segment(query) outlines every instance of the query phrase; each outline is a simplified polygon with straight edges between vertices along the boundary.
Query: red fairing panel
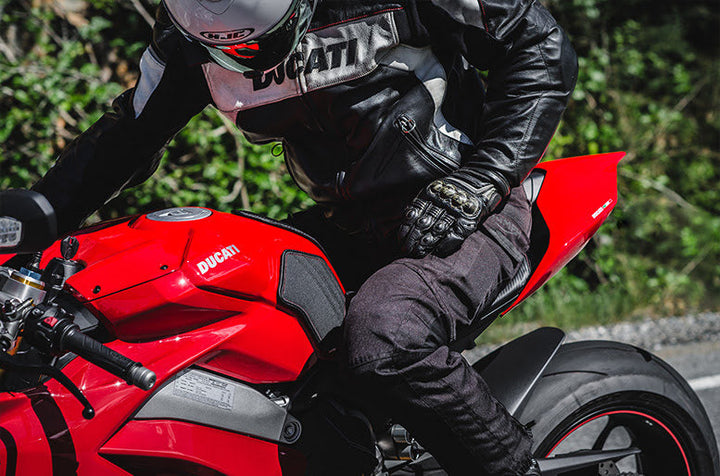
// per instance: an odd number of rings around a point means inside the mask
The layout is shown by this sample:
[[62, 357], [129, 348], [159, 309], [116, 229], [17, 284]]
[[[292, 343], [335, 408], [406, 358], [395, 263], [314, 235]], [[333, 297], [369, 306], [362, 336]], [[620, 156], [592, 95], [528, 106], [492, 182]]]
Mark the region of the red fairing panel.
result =
[[[217, 429], [178, 421], [130, 421], [100, 449], [100, 453], [110, 460], [132, 473], [140, 467], [150, 473], [154, 469], [157, 473], [172, 472], [174, 467], [192, 474], [194, 469], [205, 474], [248, 476], [282, 476], [278, 455], [278, 446], [272, 443]], [[213, 469], [216, 473], [208, 472], [206, 468]]]
[[[137, 230], [127, 222], [89, 233], [80, 232], [77, 236], [80, 243], [79, 251], [74, 259], [82, 261], [87, 264], [87, 268], [68, 279], [67, 284], [74, 290], [77, 297], [86, 301], [98, 299], [147, 281], [154, 279], [180, 268], [189, 237], [189, 229], [178, 230], [174, 233], [156, 233]], [[59, 243], [55, 243], [44, 255], [41, 267], [45, 266], [51, 257], [60, 257]]]
[[[83, 419], [79, 402], [54, 380], [26, 393], [0, 393], [0, 410], [2, 417], [0, 436], [7, 458], [1, 464], [6, 466], [15, 463], [17, 475], [60, 474], [80, 474], [127, 475], [125, 471], [98, 454], [99, 449], [121, 429], [139, 422], [127, 423], [151, 394], [129, 385], [96, 366], [91, 365], [77, 357], [62, 370], [84, 393], [96, 410], [96, 416], [90, 420]], [[268, 313], [266, 304], [258, 304], [245, 315], [235, 316], [187, 333], [151, 342], [141, 343], [111, 342], [108, 346], [134, 360], [140, 361], [157, 374], [158, 380], [155, 388], [160, 388], [172, 376], [194, 364], [208, 362], [207, 366], [249, 382], [286, 381], [297, 379], [313, 350], [298, 322], [292, 316], [282, 313]], [[254, 448], [252, 465], [269, 471], [249, 474], [275, 474], [273, 468], [279, 467], [278, 446], [243, 437], [245, 447]], [[213, 438], [198, 438], [193, 436], [193, 448], [187, 454], [210, 455], [218, 448], [219, 442]], [[223, 432], [223, 441], [236, 441], [238, 436]], [[169, 426], [162, 424], [155, 429], [168, 436]], [[155, 451], [168, 458], [169, 448]], [[140, 439], [136, 444], [147, 449], [146, 442]]]
[[[314, 350], [298, 318], [278, 309], [276, 299], [282, 254], [287, 248], [323, 257], [319, 248], [298, 234], [250, 219], [212, 211], [206, 218], [185, 222], [157, 222], [144, 216], [122, 223], [79, 231], [80, 250], [75, 258], [86, 262], [87, 268], [68, 279], [68, 287], [92, 310], [118, 339], [106, 345], [127, 357], [141, 362], [157, 374], [157, 389], [181, 370], [196, 364], [252, 384], [295, 381], [311, 359]], [[125, 436], [121, 429], [151, 395], [130, 385], [77, 357], [62, 370], [85, 394], [97, 413], [92, 420], [84, 420], [80, 403], [54, 380], [25, 394], [0, 393], [0, 411], [3, 416], [0, 438], [1, 469], [18, 474], [129, 474], [97, 453], [114, 436]], [[193, 448], [161, 446], [161, 437], [151, 451], [172, 465], [174, 451], [197, 455], [197, 461], [182, 460], [189, 467], [229, 474], [229, 460], [211, 461], [222, 444], [240, 474], [280, 474], [277, 445], [226, 432], [207, 429], [190, 431]], [[152, 427], [165, 437], [187, 433], [186, 424], [161, 423]], [[238, 465], [236, 445], [251, 449], [247, 465]], [[106, 448], [118, 457], [130, 443], [114, 441]], [[44, 257], [42, 266], [60, 253], [58, 243]], [[136, 443], [146, 449], [146, 441]]]
[[0, 447], [0, 473], [6, 475], [35, 475], [52, 474], [52, 463], [50, 450], [45, 433], [36, 413], [32, 409], [30, 399], [23, 395], [4, 393], [0, 395], [0, 415], [2, 415], [2, 423], [0, 439], [2, 443]]
[[611, 153], [569, 158], [540, 163], [536, 168], [545, 171], [545, 177], [536, 202], [537, 207], [549, 230], [548, 242], [546, 251], [517, 300], [513, 304], [512, 308], [535, 291], [579, 253], [609, 215], [617, 201], [617, 164], [625, 156], [624, 152]]

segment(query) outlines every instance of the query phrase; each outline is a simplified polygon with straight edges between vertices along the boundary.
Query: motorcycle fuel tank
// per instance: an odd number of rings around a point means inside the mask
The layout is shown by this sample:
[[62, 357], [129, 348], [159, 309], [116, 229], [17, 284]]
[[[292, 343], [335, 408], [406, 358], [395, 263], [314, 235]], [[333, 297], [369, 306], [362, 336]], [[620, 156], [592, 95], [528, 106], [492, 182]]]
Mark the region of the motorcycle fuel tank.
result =
[[[169, 209], [79, 231], [75, 235], [81, 244], [75, 258], [87, 266], [65, 282], [76, 297], [95, 313], [116, 337], [125, 340], [151, 340], [183, 332], [242, 313], [257, 305], [266, 306], [268, 312], [284, 312], [278, 309], [278, 293], [283, 253], [288, 250], [298, 251], [329, 263], [318, 246], [308, 239], [273, 222], [193, 207]], [[44, 255], [43, 266], [52, 258], [60, 255], [58, 242]]]

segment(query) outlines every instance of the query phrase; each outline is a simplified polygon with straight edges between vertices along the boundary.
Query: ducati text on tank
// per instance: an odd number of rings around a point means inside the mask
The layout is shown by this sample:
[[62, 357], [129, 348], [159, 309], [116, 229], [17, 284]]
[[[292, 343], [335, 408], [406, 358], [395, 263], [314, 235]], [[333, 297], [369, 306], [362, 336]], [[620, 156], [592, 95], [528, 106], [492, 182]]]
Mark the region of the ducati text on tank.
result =
[[239, 249], [234, 245], [230, 245], [219, 249], [202, 260], [196, 263], [196, 266], [202, 276], [205, 274], [211, 269], [222, 263], [227, 259], [239, 253]]

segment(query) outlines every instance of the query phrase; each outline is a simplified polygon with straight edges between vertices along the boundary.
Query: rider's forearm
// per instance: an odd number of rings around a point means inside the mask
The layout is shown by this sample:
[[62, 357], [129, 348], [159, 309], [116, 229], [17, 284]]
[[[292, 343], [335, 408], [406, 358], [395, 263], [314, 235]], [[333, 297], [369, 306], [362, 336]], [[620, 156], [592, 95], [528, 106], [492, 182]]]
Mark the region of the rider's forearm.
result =
[[420, 17], [430, 24], [443, 13], [457, 30], [452, 37], [466, 60], [478, 68], [489, 70], [487, 94], [478, 118], [482, 128], [477, 137], [475, 150], [459, 169], [425, 187], [407, 208], [399, 232], [402, 247], [409, 256], [422, 257], [431, 252], [443, 257], [455, 252], [480, 224], [527, 175], [540, 159], [556, 128], [575, 84], [577, 73], [577, 59], [568, 39], [547, 10], [533, 1], [481, 0], [477, 2], [455, 2], [451, 0], [434, 0], [431, 8], [426, 4], [420, 11]]
[[210, 102], [210, 94], [199, 64], [189, 65], [179, 42], [170, 43], [171, 49], [159, 52], [157, 40], [145, 53], [140, 63], [140, 78], [136, 87], [120, 95], [113, 103], [113, 111], [105, 114], [92, 126], [73, 141], [62, 153], [52, 168], [33, 188], [46, 196], [56, 210], [59, 232], [64, 234], [75, 229], [91, 214], [124, 188], [139, 184], [150, 176], [158, 165], [166, 144], [189, 120]]
[[[476, 151], [463, 163], [462, 174], [465, 180], [493, 184], [501, 196], [507, 195], [510, 189], [518, 185], [540, 159], [556, 128], [575, 84], [577, 73], [577, 59], [567, 37], [547, 10], [534, 0], [481, 0], [470, 2], [459, 2], [451, 0], [435, 0], [419, 5], [421, 22], [432, 26], [435, 22], [450, 33], [449, 47], [459, 50], [472, 66], [489, 72], [487, 92], [484, 103], [478, 106], [477, 112], [480, 129], [475, 138]], [[446, 23], [438, 23], [444, 15]]]
[[489, 66], [487, 97], [482, 116], [483, 131], [475, 152], [464, 167], [469, 172], [481, 177], [494, 184], [500, 194], [505, 195], [522, 181], [541, 158], [556, 129], [575, 84], [577, 76], [577, 57], [565, 34], [548, 12], [537, 4], [533, 4], [515, 25], [496, 32], [508, 49]]
[[132, 91], [128, 91], [115, 100], [113, 112], [104, 115], [86, 131], [76, 138], [61, 154], [54, 165], [42, 179], [34, 185], [33, 189], [45, 195], [56, 210], [59, 232], [63, 234], [75, 229], [91, 214], [137, 177], [141, 175], [148, 176], [157, 167], [165, 140], [139, 140], [128, 111]]

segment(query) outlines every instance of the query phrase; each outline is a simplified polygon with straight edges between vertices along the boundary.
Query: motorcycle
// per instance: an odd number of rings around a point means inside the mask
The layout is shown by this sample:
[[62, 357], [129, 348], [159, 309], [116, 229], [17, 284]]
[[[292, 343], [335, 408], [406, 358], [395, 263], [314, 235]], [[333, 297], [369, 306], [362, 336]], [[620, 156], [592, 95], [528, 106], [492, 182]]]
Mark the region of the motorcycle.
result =
[[[370, 404], [336, 362], [337, 332], [343, 320], [347, 297], [330, 263], [315, 240], [284, 224], [243, 212], [231, 214], [195, 207], [173, 208], [102, 223], [56, 241], [54, 212], [45, 198], [34, 192], [13, 190], [0, 193], [0, 250], [8, 255], [0, 255], [0, 390], [0, 469], [7, 475], [73, 474], [292, 475], [445, 475], [435, 459], [404, 428]], [[544, 475], [676, 475], [699, 476], [718, 474], [718, 449], [707, 414], [688, 383], [666, 363], [643, 349], [615, 342], [594, 341], [563, 344], [564, 332], [554, 328], [540, 328], [516, 339], [472, 363], [505, 408], [534, 433], [533, 451]], [[456, 350], [468, 349], [487, 326], [532, 294], [581, 250], [611, 212], [617, 201], [616, 167], [624, 152], [549, 161], [537, 166], [522, 185], [533, 204], [532, 247], [520, 271], [489, 307], [478, 312], [471, 326], [452, 344]], [[18, 258], [34, 252], [29, 264], [17, 266]]]

